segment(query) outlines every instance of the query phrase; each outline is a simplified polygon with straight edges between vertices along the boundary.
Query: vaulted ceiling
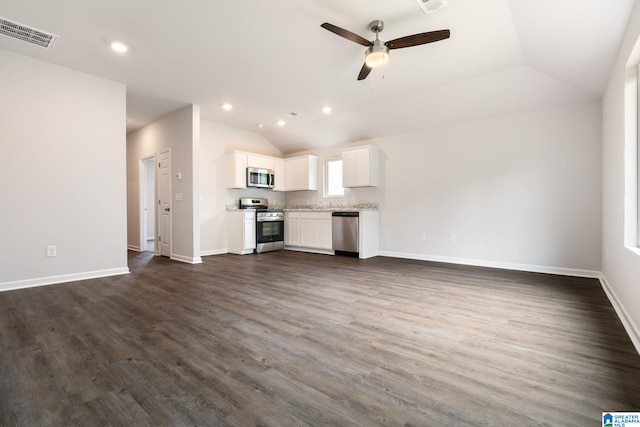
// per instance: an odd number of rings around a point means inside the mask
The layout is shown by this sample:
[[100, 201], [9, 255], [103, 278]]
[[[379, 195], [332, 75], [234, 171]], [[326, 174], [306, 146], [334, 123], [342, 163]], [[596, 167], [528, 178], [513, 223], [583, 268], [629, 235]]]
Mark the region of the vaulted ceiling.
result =
[[[135, 130], [187, 104], [201, 105], [201, 118], [263, 134], [284, 153], [407, 132], [460, 122], [601, 97], [629, 16], [635, 0], [556, 0], [550, 3], [527, 0], [449, 0], [448, 6], [426, 15], [414, 0], [303, 0], [235, 1], [101, 0], [0, 0], [0, 16], [59, 35], [52, 51], [0, 36], [0, 49], [9, 50], [127, 84], [127, 130]], [[428, 31], [450, 28], [452, 37], [440, 42], [392, 51], [389, 65], [373, 71], [365, 81], [355, 80], [363, 63], [365, 48], [319, 27], [326, 21], [370, 39], [374, 38], [367, 25], [378, 18], [386, 23], [380, 38], [386, 40]], [[117, 39], [131, 46], [127, 54], [117, 55], [108, 46]], [[235, 105], [230, 112], [220, 108], [225, 101]], [[320, 111], [327, 105], [333, 107], [330, 115]], [[275, 124], [280, 118], [288, 123], [282, 128]]]

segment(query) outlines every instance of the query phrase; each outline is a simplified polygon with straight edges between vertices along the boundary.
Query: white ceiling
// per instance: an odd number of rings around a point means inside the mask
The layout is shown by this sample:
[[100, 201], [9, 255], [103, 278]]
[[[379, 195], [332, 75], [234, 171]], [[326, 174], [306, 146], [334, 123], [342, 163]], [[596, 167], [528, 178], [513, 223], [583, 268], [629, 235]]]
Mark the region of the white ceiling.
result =
[[[556, 0], [549, 2], [526, 0], [449, 0], [448, 6], [426, 16], [414, 0], [285, 0], [251, 1], [190, 0], [182, 2], [163, 0], [0, 0], [0, 16], [61, 36], [52, 51], [0, 36], [0, 49], [5, 49], [127, 84], [127, 130], [137, 129], [187, 104], [200, 104], [201, 118], [261, 133], [284, 153], [412, 131], [437, 126], [601, 97], [635, 0]], [[392, 51], [389, 66], [373, 71], [365, 81], [355, 81], [363, 62], [365, 48], [319, 27], [326, 21], [373, 40], [368, 24], [378, 18], [386, 23], [381, 40], [448, 28], [452, 38], [431, 44]], [[132, 49], [125, 55], [113, 54], [108, 45], [115, 39], [128, 43]], [[274, 123], [290, 111], [300, 114], [281, 129]], [[232, 112], [224, 112], [220, 106], [227, 101], [234, 105]], [[320, 111], [327, 104], [334, 109], [329, 116]]]

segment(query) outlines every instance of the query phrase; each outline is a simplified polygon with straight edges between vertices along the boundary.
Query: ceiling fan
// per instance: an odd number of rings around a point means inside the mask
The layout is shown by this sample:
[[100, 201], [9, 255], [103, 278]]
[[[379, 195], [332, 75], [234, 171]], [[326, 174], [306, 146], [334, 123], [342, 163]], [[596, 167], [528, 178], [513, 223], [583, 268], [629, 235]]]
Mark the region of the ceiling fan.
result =
[[367, 47], [364, 65], [360, 71], [357, 80], [362, 80], [366, 78], [373, 68], [377, 68], [387, 64], [389, 60], [389, 50], [410, 47], [434, 42], [446, 39], [450, 37], [450, 30], [447, 29], [416, 34], [399, 38], [385, 42], [379, 41], [378, 34], [384, 29], [384, 22], [380, 20], [375, 20], [369, 24], [370, 30], [375, 33], [376, 37], [374, 41], [370, 41], [354, 33], [329, 23], [323, 23], [321, 27], [349, 40]]

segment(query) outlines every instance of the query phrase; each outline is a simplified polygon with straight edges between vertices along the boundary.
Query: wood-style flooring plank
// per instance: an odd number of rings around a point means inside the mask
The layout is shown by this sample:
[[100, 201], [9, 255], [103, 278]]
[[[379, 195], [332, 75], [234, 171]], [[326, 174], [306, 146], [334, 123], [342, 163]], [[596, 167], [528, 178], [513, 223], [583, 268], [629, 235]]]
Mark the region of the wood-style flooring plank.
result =
[[24, 426], [179, 425], [235, 426], [480, 426], [599, 425], [602, 411], [640, 411], [640, 359], [597, 280], [379, 257], [366, 260], [286, 251], [247, 256], [225, 255], [206, 257], [200, 265], [185, 264], [143, 253], [128, 254], [132, 274], [0, 293], [0, 425]]

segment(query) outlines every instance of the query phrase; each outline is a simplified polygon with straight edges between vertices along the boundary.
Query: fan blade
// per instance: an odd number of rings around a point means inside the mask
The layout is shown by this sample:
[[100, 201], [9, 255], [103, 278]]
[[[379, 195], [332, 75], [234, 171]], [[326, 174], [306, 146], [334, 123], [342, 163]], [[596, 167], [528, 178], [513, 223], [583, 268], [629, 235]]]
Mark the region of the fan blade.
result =
[[320, 26], [338, 35], [356, 43], [360, 44], [364, 46], [372, 46], [373, 44], [372, 42], [358, 35], [347, 30], [341, 28], [329, 23], [324, 23]]
[[446, 39], [450, 37], [450, 30], [447, 29], [411, 35], [388, 41], [384, 44], [390, 49], [396, 49], [408, 47], [430, 43]]
[[372, 69], [367, 66], [366, 63], [365, 63], [359, 73], [357, 80], [363, 80], [368, 76]]

